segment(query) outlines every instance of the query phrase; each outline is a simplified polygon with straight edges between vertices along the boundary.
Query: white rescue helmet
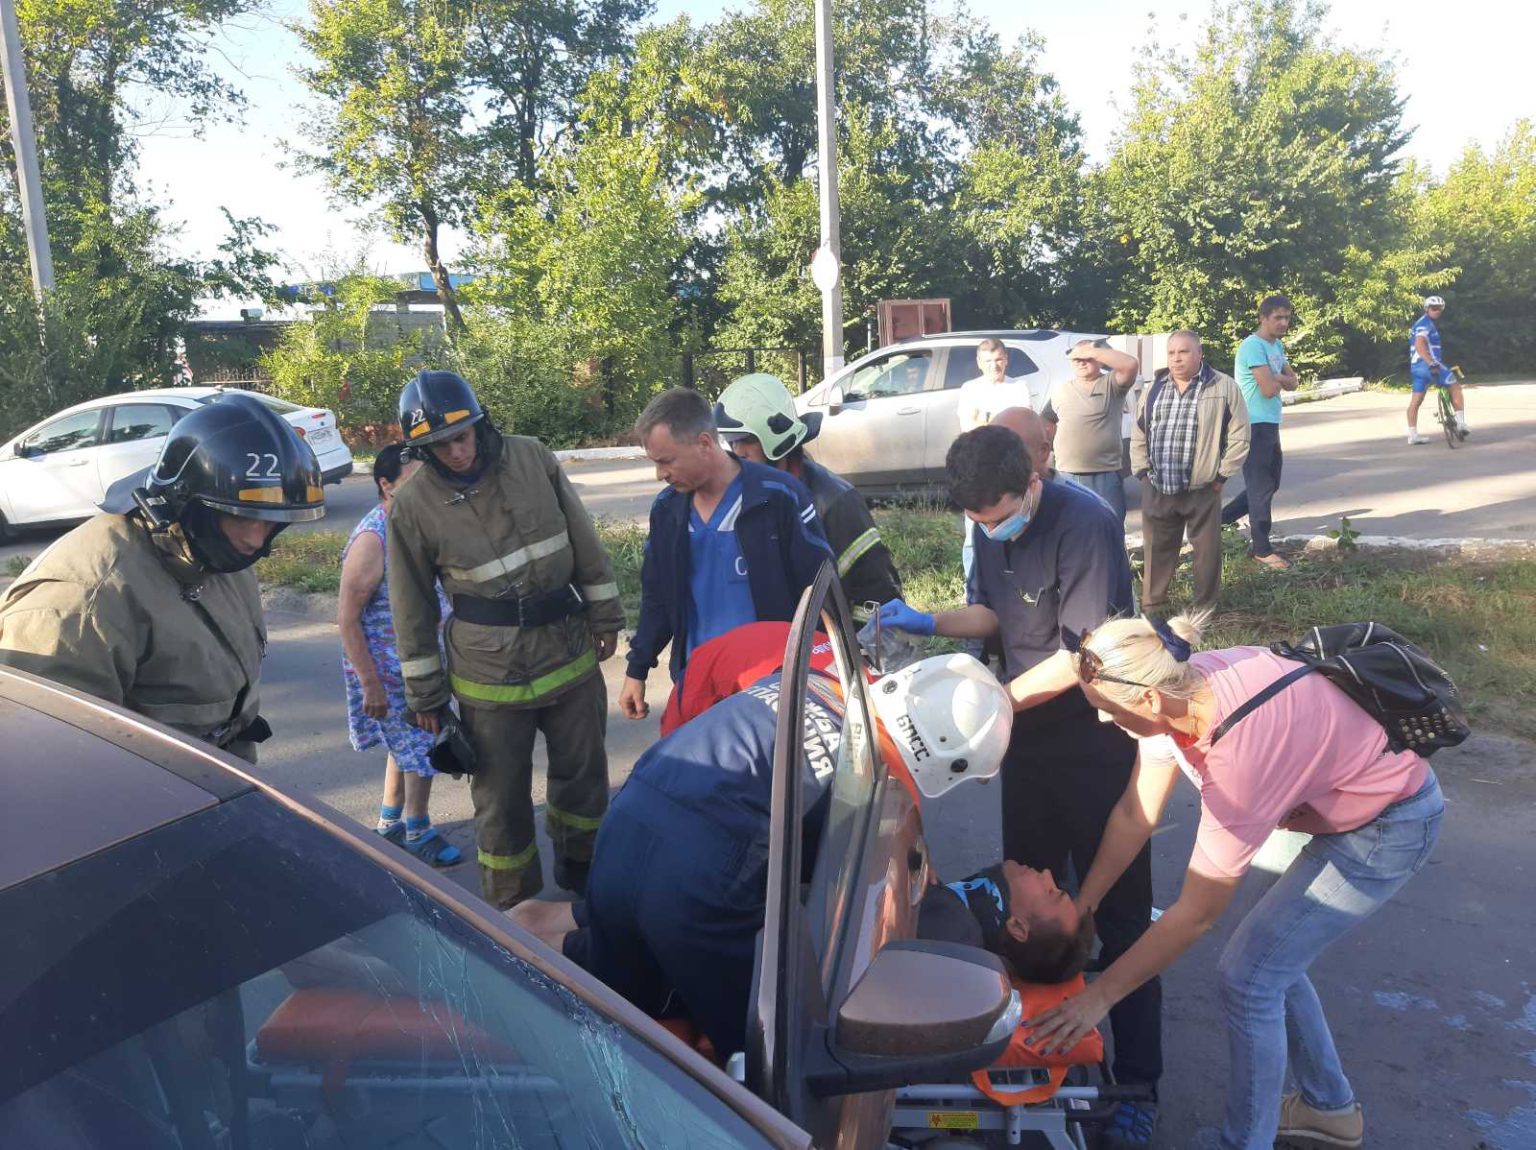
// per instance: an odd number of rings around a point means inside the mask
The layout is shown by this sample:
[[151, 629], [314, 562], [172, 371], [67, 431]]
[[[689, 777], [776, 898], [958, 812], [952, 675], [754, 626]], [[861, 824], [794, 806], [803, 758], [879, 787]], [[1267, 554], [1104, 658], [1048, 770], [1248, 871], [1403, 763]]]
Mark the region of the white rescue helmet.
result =
[[1010, 739], [1013, 709], [1005, 689], [979, 661], [968, 655], [958, 653], [926, 658], [878, 679], [870, 689], [877, 716], [898, 749], [920, 793], [927, 798], [936, 798], [967, 779], [989, 779], [997, 774]]

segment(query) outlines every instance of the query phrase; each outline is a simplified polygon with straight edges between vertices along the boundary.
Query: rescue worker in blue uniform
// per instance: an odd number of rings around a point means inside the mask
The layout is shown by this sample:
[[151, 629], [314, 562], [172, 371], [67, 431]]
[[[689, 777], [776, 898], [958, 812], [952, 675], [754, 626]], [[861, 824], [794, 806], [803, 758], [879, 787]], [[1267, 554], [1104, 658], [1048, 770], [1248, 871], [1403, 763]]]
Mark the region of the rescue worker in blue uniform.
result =
[[[744, 1048], [754, 955], [765, 917], [774, 741], [781, 680], [776, 673], [719, 703], [645, 752], [613, 803], [598, 835], [585, 905], [530, 904], [513, 917], [545, 938], [563, 938], [565, 953], [641, 1008], [655, 1015], [680, 1006], [723, 1057]], [[884, 731], [910, 733], [887, 741], [921, 793], [929, 798], [966, 779], [994, 774], [1007, 743], [1012, 711], [1001, 685], [968, 655], [945, 655], [922, 660], [876, 682], [869, 692]], [[808, 678], [802, 750], [804, 831], [808, 864], [818, 843], [842, 734], [844, 707], [840, 685], [830, 676], [811, 674]], [[1040, 938], [1075, 932], [1079, 921], [1069, 899], [1070, 925], [1041, 921]]]

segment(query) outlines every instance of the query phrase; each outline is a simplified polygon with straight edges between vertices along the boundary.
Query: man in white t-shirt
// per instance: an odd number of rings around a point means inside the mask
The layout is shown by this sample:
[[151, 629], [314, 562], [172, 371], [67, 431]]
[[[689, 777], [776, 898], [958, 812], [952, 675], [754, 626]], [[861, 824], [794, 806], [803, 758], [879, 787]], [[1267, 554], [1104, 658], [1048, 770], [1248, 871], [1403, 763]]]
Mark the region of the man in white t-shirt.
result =
[[959, 390], [957, 405], [959, 428], [962, 433], [987, 424], [1001, 411], [1014, 407], [1037, 408], [1025, 379], [1006, 376], [1009, 354], [1001, 340], [988, 338], [978, 345], [976, 355], [980, 376], [964, 383]]

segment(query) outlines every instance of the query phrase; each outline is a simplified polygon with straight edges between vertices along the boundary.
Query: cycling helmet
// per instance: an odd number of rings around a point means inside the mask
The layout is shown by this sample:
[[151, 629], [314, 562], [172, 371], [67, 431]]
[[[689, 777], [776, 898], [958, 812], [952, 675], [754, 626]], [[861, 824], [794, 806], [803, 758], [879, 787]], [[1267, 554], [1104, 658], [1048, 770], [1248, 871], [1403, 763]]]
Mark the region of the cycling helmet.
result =
[[966, 779], [989, 779], [997, 774], [1012, 731], [1013, 709], [1004, 687], [974, 657], [958, 653], [925, 658], [879, 679], [871, 687], [874, 708], [880, 721], [898, 749], [919, 791], [927, 798], [936, 798]]
[[249, 556], [235, 549], [217, 523], [220, 514], [278, 524], [278, 532], [291, 523], [319, 520], [325, 513], [321, 470], [311, 448], [282, 417], [250, 394], [226, 393], [194, 410], [174, 425], [153, 468], [114, 484], [102, 506], [107, 510], [125, 512], [137, 507], [156, 531], [180, 523], [194, 558], [207, 570], [224, 573], [242, 570], [269, 553], [275, 530], [260, 551]]
[[780, 379], [767, 373], [756, 373], [737, 378], [723, 391], [714, 407], [714, 419], [722, 439], [728, 443], [744, 437], [756, 438], [768, 460], [780, 460], [794, 448], [815, 438], [820, 429], [821, 417], [819, 413], [797, 414], [789, 391]]
[[1433, 295], [1426, 298], [1423, 303], [1424, 308], [1445, 308], [1445, 302], [1443, 298], [1437, 295]]
[[402, 389], [398, 404], [399, 418], [406, 443], [413, 447], [430, 444], [449, 438], [465, 428], [485, 420], [485, 413], [472, 388], [459, 374], [449, 371], [427, 371], [423, 370]]

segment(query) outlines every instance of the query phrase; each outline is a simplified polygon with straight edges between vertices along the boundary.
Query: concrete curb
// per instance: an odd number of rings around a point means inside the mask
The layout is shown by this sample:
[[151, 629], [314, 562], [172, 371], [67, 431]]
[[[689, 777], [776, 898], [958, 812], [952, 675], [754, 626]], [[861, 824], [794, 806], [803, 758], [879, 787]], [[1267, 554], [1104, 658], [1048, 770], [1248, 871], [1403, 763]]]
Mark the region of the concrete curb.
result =
[[563, 462], [609, 460], [637, 460], [646, 458], [643, 448], [636, 446], [619, 446], [615, 447], [594, 447], [555, 451], [556, 458]]
[[[1511, 539], [1475, 538], [1451, 538], [1421, 539], [1393, 536], [1359, 535], [1353, 541], [1356, 548], [1363, 551], [1406, 551], [1450, 557], [1496, 559], [1536, 558], [1536, 541]], [[1317, 554], [1338, 550], [1339, 541], [1325, 534], [1274, 535], [1271, 541], [1288, 549]], [[1126, 534], [1127, 551], [1138, 551], [1144, 546], [1140, 532]]]
[[1325, 381], [1308, 388], [1281, 394], [1282, 405], [1292, 405], [1317, 401], [1364, 390], [1366, 385], [1363, 377], [1352, 377]]

